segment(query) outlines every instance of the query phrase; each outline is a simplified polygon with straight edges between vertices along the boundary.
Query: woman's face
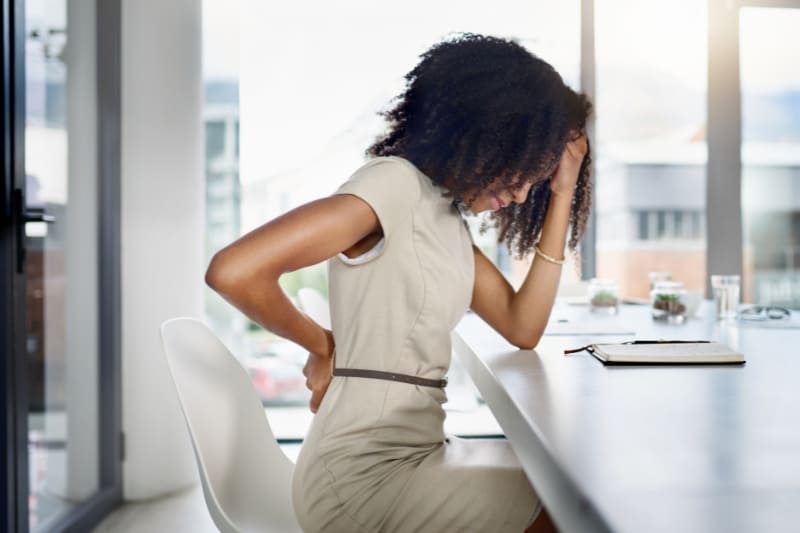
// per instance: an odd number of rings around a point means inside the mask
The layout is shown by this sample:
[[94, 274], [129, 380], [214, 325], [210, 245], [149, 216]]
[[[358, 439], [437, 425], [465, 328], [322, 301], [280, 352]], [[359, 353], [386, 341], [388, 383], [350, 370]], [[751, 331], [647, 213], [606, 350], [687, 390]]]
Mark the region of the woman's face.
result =
[[480, 192], [475, 199], [468, 207], [475, 214], [485, 211], [496, 211], [505, 207], [512, 203], [525, 203], [532, 184], [534, 180], [527, 180], [511, 186], [505, 186], [501, 184], [499, 180], [495, 180], [485, 189]]

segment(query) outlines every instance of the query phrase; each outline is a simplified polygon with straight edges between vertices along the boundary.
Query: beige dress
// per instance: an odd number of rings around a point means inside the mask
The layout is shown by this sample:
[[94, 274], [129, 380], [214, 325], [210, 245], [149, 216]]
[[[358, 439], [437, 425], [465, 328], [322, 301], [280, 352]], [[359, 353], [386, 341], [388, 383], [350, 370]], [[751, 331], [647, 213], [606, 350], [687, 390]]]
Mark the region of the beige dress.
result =
[[[324, 398], [299, 455], [293, 482], [293, 502], [300, 524], [306, 532], [511, 532], [524, 530], [539, 510], [539, 501], [506, 440], [469, 440], [444, 437], [444, 390], [391, 381], [352, 377], [334, 377]], [[474, 261], [469, 233], [451, 200], [442, 196], [442, 190], [404, 158], [382, 157], [369, 161], [338, 189], [337, 194], [352, 194], [366, 201], [376, 213], [385, 236], [370, 252], [352, 260], [341, 254], [329, 261], [330, 304], [337, 367], [390, 371], [440, 380], [448, 370], [451, 354], [450, 333], [470, 304], [474, 273]]]

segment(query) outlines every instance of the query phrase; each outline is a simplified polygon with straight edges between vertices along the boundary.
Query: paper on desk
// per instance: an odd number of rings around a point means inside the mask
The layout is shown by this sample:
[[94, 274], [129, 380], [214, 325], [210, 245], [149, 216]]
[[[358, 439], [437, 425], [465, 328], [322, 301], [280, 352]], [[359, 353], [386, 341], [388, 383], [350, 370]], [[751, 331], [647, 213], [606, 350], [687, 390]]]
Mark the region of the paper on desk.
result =
[[606, 324], [599, 324], [595, 321], [567, 321], [563, 322], [556, 320], [549, 322], [544, 332], [544, 335], [559, 336], [608, 335], [635, 335], [635, 331], [629, 327], [614, 323]]

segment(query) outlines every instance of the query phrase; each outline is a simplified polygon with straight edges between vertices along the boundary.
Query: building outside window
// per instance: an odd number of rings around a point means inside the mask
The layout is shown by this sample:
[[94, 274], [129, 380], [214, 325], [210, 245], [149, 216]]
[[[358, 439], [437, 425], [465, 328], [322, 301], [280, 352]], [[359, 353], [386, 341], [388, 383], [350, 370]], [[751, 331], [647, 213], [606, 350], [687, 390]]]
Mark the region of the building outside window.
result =
[[697, 241], [703, 239], [705, 230], [702, 224], [702, 212], [683, 209], [659, 209], [655, 210], [641, 210], [633, 213], [637, 226], [636, 241], [657, 241], [662, 240], [685, 241]]

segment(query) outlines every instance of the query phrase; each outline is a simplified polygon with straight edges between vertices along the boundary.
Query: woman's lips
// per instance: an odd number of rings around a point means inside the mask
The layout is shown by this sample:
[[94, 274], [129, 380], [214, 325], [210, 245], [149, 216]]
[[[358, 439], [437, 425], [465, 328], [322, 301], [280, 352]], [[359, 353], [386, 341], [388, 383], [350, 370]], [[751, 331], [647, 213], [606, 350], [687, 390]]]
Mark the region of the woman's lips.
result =
[[502, 201], [497, 195], [493, 194], [492, 193], [491, 200], [492, 206], [492, 210], [498, 210], [507, 206], [507, 204]]

